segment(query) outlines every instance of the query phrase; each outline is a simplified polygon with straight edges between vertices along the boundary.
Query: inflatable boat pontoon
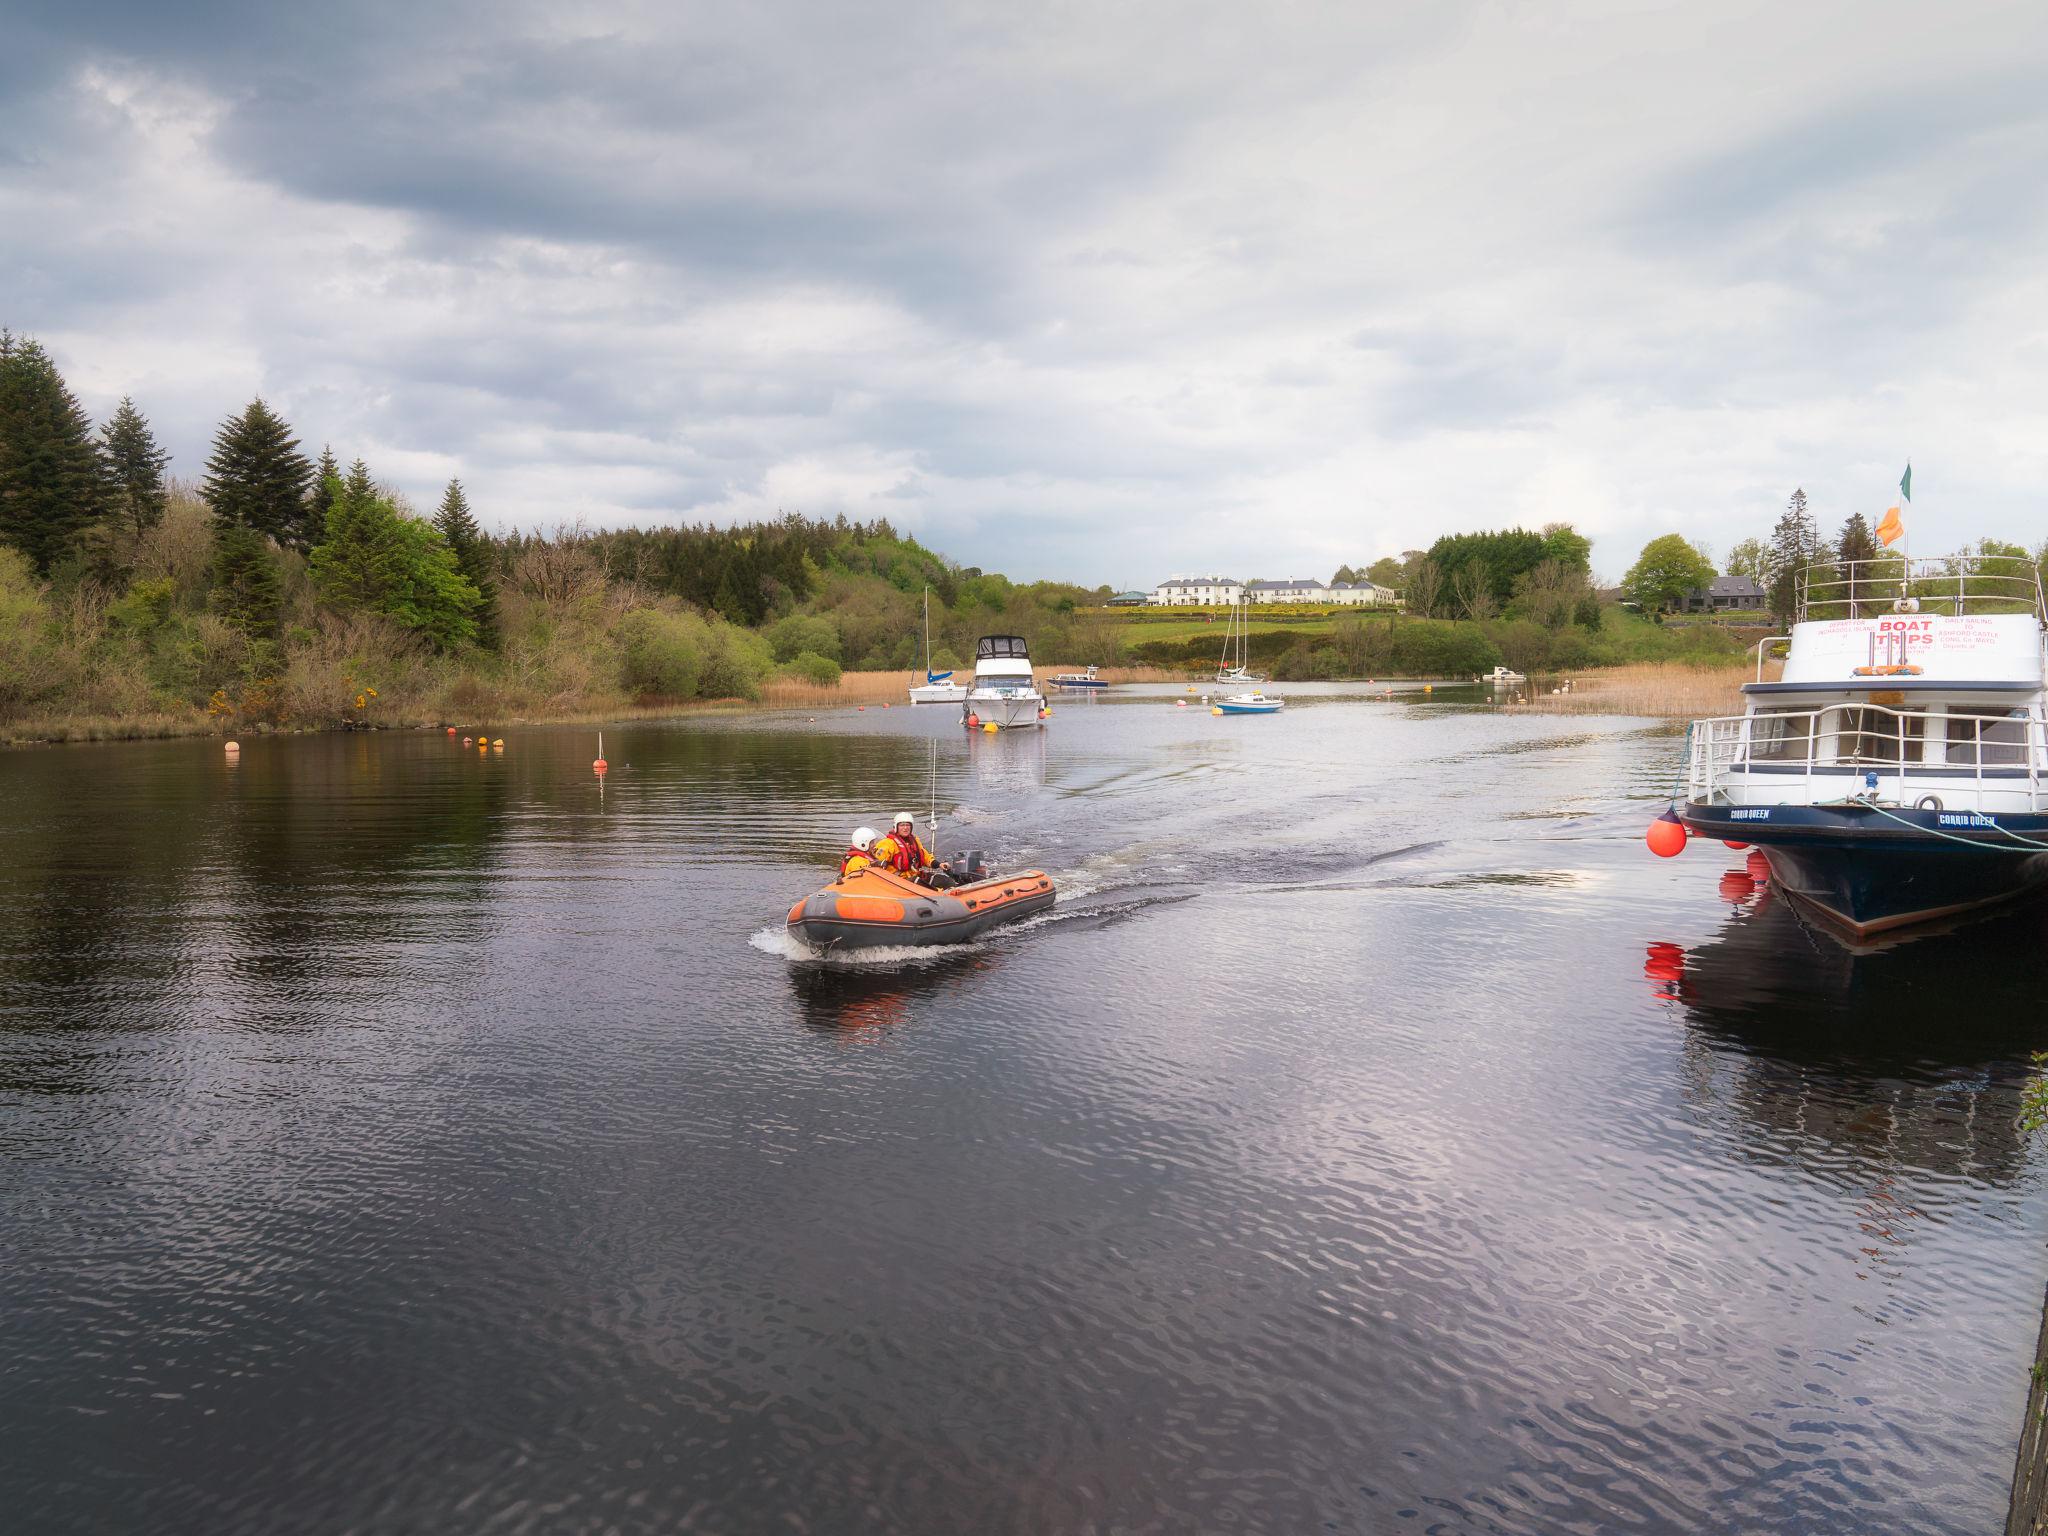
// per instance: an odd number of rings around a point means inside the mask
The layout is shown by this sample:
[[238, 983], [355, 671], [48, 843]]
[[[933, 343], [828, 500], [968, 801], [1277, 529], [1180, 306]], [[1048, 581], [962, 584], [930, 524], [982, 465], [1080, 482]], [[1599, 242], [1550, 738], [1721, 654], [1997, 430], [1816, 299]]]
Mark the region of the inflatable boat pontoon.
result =
[[933, 946], [968, 941], [994, 927], [1052, 907], [1056, 893], [1050, 876], [1033, 869], [935, 891], [890, 871], [867, 868], [797, 902], [789, 911], [786, 928], [801, 942], [818, 949], [873, 947], [890, 945]]

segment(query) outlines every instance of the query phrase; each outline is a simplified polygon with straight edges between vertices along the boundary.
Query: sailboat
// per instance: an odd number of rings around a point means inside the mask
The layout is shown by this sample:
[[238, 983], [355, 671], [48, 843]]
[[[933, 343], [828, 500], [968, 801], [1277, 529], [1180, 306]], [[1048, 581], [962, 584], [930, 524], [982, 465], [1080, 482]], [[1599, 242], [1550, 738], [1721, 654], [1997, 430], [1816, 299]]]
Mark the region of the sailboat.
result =
[[968, 690], [964, 684], [951, 682], [952, 672], [936, 673], [931, 670], [931, 657], [929, 611], [929, 586], [924, 589], [924, 647], [926, 682], [922, 685], [911, 687], [908, 691], [910, 704], [933, 703], [959, 703], [965, 699]]
[[1231, 608], [1223, 650], [1215, 680], [1219, 684], [1248, 685], [1265, 682], [1265, 676], [1248, 669], [1248, 636], [1249, 622], [1248, 599], [1242, 598]]

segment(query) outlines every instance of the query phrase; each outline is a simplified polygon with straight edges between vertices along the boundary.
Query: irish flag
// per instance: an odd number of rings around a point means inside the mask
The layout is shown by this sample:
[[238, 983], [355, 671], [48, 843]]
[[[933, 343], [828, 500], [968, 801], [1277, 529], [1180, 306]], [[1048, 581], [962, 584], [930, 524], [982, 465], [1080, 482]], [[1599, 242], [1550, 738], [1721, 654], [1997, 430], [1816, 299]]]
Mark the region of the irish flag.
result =
[[[1901, 514], [1901, 505], [1896, 504], [1887, 509], [1874, 531], [1876, 536], [1883, 545], [1889, 546], [1904, 536], [1904, 530]], [[1900, 485], [1902, 503], [1910, 503], [1912, 473], [1910, 462], [1903, 473]]]

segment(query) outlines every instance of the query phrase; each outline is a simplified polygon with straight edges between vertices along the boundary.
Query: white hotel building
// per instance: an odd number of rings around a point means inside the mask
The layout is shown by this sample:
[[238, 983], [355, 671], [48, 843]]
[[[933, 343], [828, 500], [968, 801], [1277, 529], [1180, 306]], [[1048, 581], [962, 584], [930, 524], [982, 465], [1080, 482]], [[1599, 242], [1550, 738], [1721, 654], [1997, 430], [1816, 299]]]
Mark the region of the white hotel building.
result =
[[1254, 603], [1284, 603], [1342, 606], [1392, 607], [1398, 605], [1398, 595], [1391, 589], [1369, 582], [1330, 585], [1313, 580], [1257, 581], [1246, 583], [1218, 576], [1175, 576], [1160, 584], [1147, 600], [1153, 606], [1228, 606], [1244, 600]]

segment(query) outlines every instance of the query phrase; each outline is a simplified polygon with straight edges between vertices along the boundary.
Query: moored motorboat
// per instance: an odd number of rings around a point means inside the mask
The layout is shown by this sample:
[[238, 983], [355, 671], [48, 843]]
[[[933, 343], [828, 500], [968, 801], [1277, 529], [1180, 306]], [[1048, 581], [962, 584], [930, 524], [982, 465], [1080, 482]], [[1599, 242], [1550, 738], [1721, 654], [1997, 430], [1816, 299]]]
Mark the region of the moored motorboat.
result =
[[1270, 714], [1280, 711], [1284, 706], [1284, 698], [1268, 695], [1256, 689], [1244, 693], [1222, 696], [1213, 700], [1212, 707], [1216, 713], [1228, 715]]
[[1083, 673], [1056, 673], [1048, 680], [1051, 686], [1062, 689], [1100, 690], [1109, 687], [1108, 683], [1098, 678], [1096, 665], [1089, 665]]
[[825, 950], [893, 946], [931, 946], [966, 942], [993, 928], [1051, 908], [1057, 893], [1051, 877], [1038, 869], [976, 880], [941, 891], [923, 886], [890, 870], [869, 867], [845, 877], [792, 905], [785, 923], [790, 934], [812, 948]]
[[1497, 686], [1506, 686], [1522, 684], [1528, 680], [1526, 676], [1503, 665], [1497, 665], [1491, 672], [1482, 676], [1477, 680]]
[[1764, 681], [1760, 643], [1757, 679], [1744, 687], [1748, 708], [1739, 716], [1694, 721], [1689, 733], [1686, 795], [1674, 814], [1691, 832], [1761, 849], [1775, 884], [1860, 936], [1985, 906], [2048, 883], [2048, 738], [2044, 738], [2044, 607], [2038, 570], [2021, 557], [1964, 555], [1936, 559], [1863, 561], [1810, 568], [1798, 578], [1798, 607], [1782, 677]]
[[1042, 725], [1046, 701], [1036, 685], [1025, 638], [1012, 635], [987, 635], [978, 639], [973, 680], [963, 699], [963, 720], [1007, 730]]

